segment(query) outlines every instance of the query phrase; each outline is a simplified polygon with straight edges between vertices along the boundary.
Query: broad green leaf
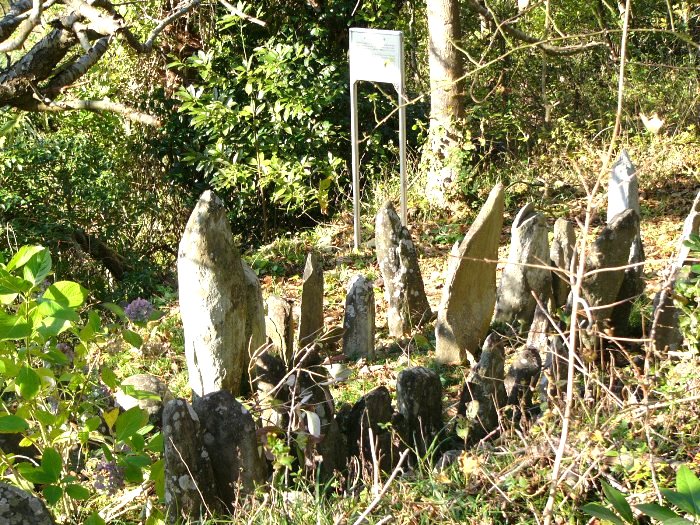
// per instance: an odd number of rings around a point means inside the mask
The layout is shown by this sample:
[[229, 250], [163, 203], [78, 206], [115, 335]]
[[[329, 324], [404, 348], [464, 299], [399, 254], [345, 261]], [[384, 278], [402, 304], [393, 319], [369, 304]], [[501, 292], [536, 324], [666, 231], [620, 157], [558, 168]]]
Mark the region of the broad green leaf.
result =
[[112, 303], [102, 303], [102, 306], [113, 313], [118, 317], [123, 320], [126, 320], [126, 316], [123, 309], [121, 307], [116, 304]]
[[29, 425], [26, 420], [18, 416], [14, 415], [2, 415], [0, 418], [0, 434], [11, 433], [17, 433], [22, 432], [28, 429]]
[[636, 508], [646, 515], [652, 518], [663, 522], [664, 520], [672, 518], [679, 518], [680, 516], [672, 510], [668, 508], [662, 506], [656, 503], [650, 503], [648, 504], [642, 504], [636, 505]]
[[37, 484], [50, 484], [55, 482], [54, 476], [46, 472], [41, 468], [37, 468], [28, 463], [22, 463], [17, 468], [20, 474], [29, 482]]
[[165, 479], [164, 474], [164, 460], [160, 459], [152, 464], [150, 470], [149, 479], [155, 483], [156, 493], [161, 500], [164, 496], [164, 483]]
[[100, 517], [98, 513], [95, 510], [83, 523], [83, 525], [106, 525], [104, 519]]
[[81, 485], [75, 484], [71, 484], [66, 487], [66, 493], [72, 498], [76, 500], [83, 501], [88, 499], [91, 494], [90, 490], [85, 487]]
[[123, 441], [137, 433], [139, 429], [146, 425], [148, 418], [148, 414], [137, 406], [132, 408], [121, 414], [118, 417], [115, 424], [115, 433], [117, 439]]
[[36, 286], [43, 282], [50, 273], [51, 272], [52, 262], [50, 253], [48, 249], [45, 249], [33, 255], [23, 267], [23, 278]]
[[124, 458], [124, 461], [129, 464], [133, 465], [140, 468], [146, 467], [150, 465], [151, 461], [149, 457], [143, 454], [136, 455], [129, 455]]
[[[0, 268], [0, 294], [11, 294], [26, 293], [32, 288], [32, 283], [24, 280], [21, 277], [10, 274], [7, 270]], [[3, 299], [3, 304], [10, 304], [4, 302], [8, 299]]]
[[695, 509], [694, 516], [700, 514], [700, 481], [697, 477], [686, 465], [682, 465], [679, 469], [676, 476], [676, 483], [677, 491], [686, 496], [693, 504]]
[[49, 505], [53, 505], [59, 501], [63, 494], [63, 490], [61, 487], [54, 485], [47, 485], [42, 489], [42, 493], [46, 501]]
[[141, 390], [136, 389], [133, 385], [121, 385], [120, 389], [121, 389], [124, 394], [132, 397], [138, 400], [153, 400], [160, 401], [161, 397], [157, 393]]
[[144, 480], [143, 469], [135, 465], [129, 463], [125, 463], [122, 465], [124, 468], [124, 479], [129, 483], [140, 483]]
[[139, 334], [128, 329], [124, 329], [122, 333], [123, 339], [133, 347], [138, 349], [143, 345], [143, 340]]
[[696, 522], [693, 522], [687, 519], [680, 517], [676, 517], [674, 518], [670, 518], [663, 521], [663, 525], [692, 525]]
[[0, 304], [5, 305], [7, 305], [12, 304], [17, 297], [19, 293], [1, 293], [0, 291]]
[[115, 390], [119, 385], [119, 381], [117, 377], [112, 369], [104, 365], [100, 371], [102, 380], [110, 389]]
[[46, 249], [42, 246], [22, 246], [9, 262], [6, 267], [9, 272], [17, 268], [24, 266], [33, 256], [42, 251]]
[[47, 317], [42, 320], [41, 325], [37, 328], [37, 332], [46, 340], [52, 337], [56, 337], [70, 328], [73, 324], [71, 321], [57, 317]]
[[79, 284], [71, 281], [60, 281], [53, 284], [46, 290], [42, 296], [43, 299], [50, 299], [65, 307], [74, 308], [83, 304], [89, 292]]
[[7, 377], [13, 377], [17, 375], [19, 371], [20, 366], [14, 361], [10, 359], [6, 358], [0, 358], [0, 375], [3, 375]]
[[59, 480], [62, 469], [62, 459], [59, 453], [53, 448], [46, 448], [42, 454], [41, 463], [41, 467], [43, 471], [53, 478], [53, 482], [57, 482]]
[[23, 339], [30, 336], [32, 332], [31, 326], [21, 316], [8, 315], [3, 312], [0, 312], [0, 341], [5, 340], [14, 340]]
[[85, 429], [89, 432], [97, 430], [101, 422], [101, 419], [97, 416], [93, 416], [85, 421]]
[[695, 514], [695, 510], [693, 502], [686, 496], [675, 491], [669, 489], [665, 489], [661, 488], [660, 491], [664, 498], [684, 512], [691, 514]]
[[614, 513], [609, 509], [599, 504], [595, 503], [589, 503], [581, 507], [582, 511], [596, 518], [608, 521], [616, 525], [625, 525], [623, 521]]
[[626, 499], [624, 494], [604, 481], [602, 481], [602, 487], [607, 500], [627, 523], [634, 523], [634, 516], [630, 506]]
[[76, 322], [80, 320], [79, 315], [71, 308], [61, 304], [53, 300], [44, 298], [38, 303], [37, 312], [41, 317], [51, 316]]
[[115, 408], [111, 410], [103, 413], [103, 417], [110, 431], [111, 431], [119, 416], [119, 408]]
[[163, 433], [159, 432], [151, 438], [147, 445], [146, 450], [156, 453], [163, 453], [164, 443]]
[[39, 391], [41, 386], [40, 376], [31, 368], [24, 366], [20, 370], [15, 381], [18, 387], [20, 395], [25, 399], [33, 399]]

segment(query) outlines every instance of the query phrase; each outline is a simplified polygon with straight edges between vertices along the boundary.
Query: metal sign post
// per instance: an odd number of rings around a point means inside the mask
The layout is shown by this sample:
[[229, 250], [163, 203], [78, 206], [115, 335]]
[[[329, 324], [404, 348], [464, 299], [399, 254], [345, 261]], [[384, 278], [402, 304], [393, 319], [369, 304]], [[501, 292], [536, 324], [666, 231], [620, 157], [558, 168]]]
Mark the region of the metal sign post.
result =
[[401, 219], [404, 227], [407, 223], [406, 156], [406, 132], [405, 89], [403, 47], [403, 33], [398, 31], [357, 28], [350, 28], [349, 51], [350, 73], [351, 114], [352, 165], [353, 183], [354, 231], [354, 240], [355, 250], [360, 246], [360, 197], [359, 174], [359, 146], [357, 112], [357, 81], [383, 82], [393, 84], [398, 94], [399, 120], [400, 179], [401, 189]]

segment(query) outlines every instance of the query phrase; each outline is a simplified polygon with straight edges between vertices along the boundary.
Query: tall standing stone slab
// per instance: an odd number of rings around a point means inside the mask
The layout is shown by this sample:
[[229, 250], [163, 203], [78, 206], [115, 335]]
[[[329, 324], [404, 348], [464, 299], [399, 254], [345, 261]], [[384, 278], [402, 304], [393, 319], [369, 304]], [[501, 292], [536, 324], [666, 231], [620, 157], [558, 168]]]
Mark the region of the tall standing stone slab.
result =
[[265, 332], [274, 352], [287, 363], [291, 363], [293, 355], [294, 334], [293, 309], [291, 302], [276, 295], [270, 295], [266, 301]]
[[190, 385], [195, 395], [200, 396], [223, 389], [235, 395], [239, 393], [247, 353], [246, 338], [246, 312], [245, 279], [238, 250], [234, 243], [223, 203], [212, 191], [206, 191], [199, 200], [189, 219], [179, 246], [178, 263], [179, 300], [185, 340], [185, 349]]
[[609, 319], [613, 308], [612, 304], [616, 301], [626, 272], [623, 268], [628, 262], [633, 241], [639, 230], [639, 218], [637, 212], [630, 208], [614, 217], [610, 223], [602, 231], [593, 244], [589, 246], [586, 262], [586, 272], [597, 271], [584, 278], [582, 294], [588, 305], [597, 308], [591, 312], [594, 321], [601, 321]]
[[377, 258], [384, 282], [387, 307], [387, 318], [390, 336], [401, 337], [410, 333], [412, 329], [428, 321], [433, 315], [425, 293], [423, 281], [414, 244], [407, 229], [403, 226], [391, 202], [386, 202], [378, 212], [375, 223], [375, 238]]
[[397, 379], [397, 410], [403, 416], [406, 426], [406, 434], [404, 438], [411, 447], [415, 446], [419, 455], [423, 455], [429, 448], [433, 439], [442, 428], [442, 387], [439, 376], [433, 371], [424, 367], [412, 367], [400, 372]]
[[574, 226], [572, 223], [562, 218], [558, 218], [555, 222], [553, 230], [553, 238], [550, 247], [550, 257], [552, 264], [557, 271], [554, 271], [552, 277], [552, 297], [555, 308], [564, 306], [567, 302], [570, 289], [570, 277], [575, 270], [572, 266], [575, 251], [576, 237]]
[[390, 432], [386, 429], [385, 425], [391, 422], [393, 411], [391, 403], [391, 395], [386, 387], [380, 386], [366, 394], [354, 405], [345, 418], [343, 426], [348, 442], [348, 456], [357, 456], [366, 461], [372, 461], [370, 438], [375, 440], [375, 448], [381, 468], [386, 471], [390, 470], [392, 462], [392, 441]]
[[343, 350], [345, 355], [351, 357], [365, 357], [370, 359], [374, 357], [375, 323], [375, 309], [373, 283], [361, 275], [357, 275], [349, 281], [345, 307], [344, 319]]
[[[629, 319], [634, 299], [642, 294], [645, 286], [642, 264], [645, 258], [641, 237], [641, 232], [639, 224], [637, 234], [632, 242], [628, 262], [630, 266], [625, 271], [624, 278], [616, 300], [617, 304], [611, 313], [611, 324], [615, 329], [616, 335], [629, 336]], [[616, 216], [628, 209], [634, 210], [641, 218], [641, 210], [639, 202], [639, 187], [635, 167], [624, 149], [612, 169], [609, 181], [608, 193], [607, 221], [609, 225]]]
[[537, 303], [536, 296], [545, 305], [551, 293], [551, 272], [548, 268], [550, 257], [547, 225], [543, 214], [536, 212], [532, 203], [528, 203], [520, 211], [512, 224], [510, 250], [507, 264], [503, 270], [498, 291], [494, 320], [512, 325], [521, 331], [529, 329]]
[[266, 333], [264, 304], [260, 284], [257, 275], [245, 261], [241, 261], [245, 279], [246, 301], [246, 327], [245, 331], [246, 341], [247, 357], [246, 370], [250, 360], [257, 350], [266, 343]]
[[494, 332], [488, 336], [484, 342], [479, 362], [472, 370], [463, 386], [457, 412], [466, 419], [466, 434], [464, 438], [466, 446], [473, 446], [497, 428], [499, 423], [499, 410], [505, 405], [506, 397], [506, 391], [504, 385], [505, 338]]
[[299, 322], [299, 332], [298, 336], [299, 348], [302, 348], [313, 342], [321, 333], [323, 329], [323, 292], [324, 288], [323, 265], [322, 259], [318, 254], [311, 252], [307, 257], [303, 277], [302, 291], [300, 307]]
[[212, 467], [219, 500], [229, 509], [232, 509], [239, 495], [252, 493], [256, 485], [264, 482], [266, 475], [264, 459], [259, 452], [254, 421], [250, 413], [228, 391], [219, 391], [194, 400], [193, 407], [202, 425], [202, 439], [205, 449], [212, 461]]
[[498, 183], [492, 190], [486, 202], [459, 247], [453, 250], [448, 266], [448, 272], [442, 297], [435, 330], [436, 338], [436, 357], [440, 362], [453, 364], [466, 362], [470, 358], [475, 362], [480, 352], [480, 344], [487, 334], [496, 301], [496, 263], [504, 210], [504, 190], [502, 185]]
[[685, 220], [675, 259], [671, 263], [666, 275], [662, 289], [658, 292], [654, 299], [654, 312], [651, 331], [652, 346], [658, 351], [668, 350], [673, 351], [679, 350], [683, 342], [683, 337], [679, 329], [679, 311], [673, 303], [673, 295], [677, 281], [689, 255], [689, 247], [685, 246], [684, 242], [689, 239], [691, 234], [700, 234], [700, 192], [698, 192], [689, 214]]
[[201, 438], [199, 418], [190, 405], [183, 399], [175, 399], [166, 404], [163, 413], [163, 426], [165, 477], [165, 500], [168, 510], [168, 516], [171, 523], [181, 519], [185, 521], [196, 520], [220, 510], [211, 462], [212, 458], [204, 448]]

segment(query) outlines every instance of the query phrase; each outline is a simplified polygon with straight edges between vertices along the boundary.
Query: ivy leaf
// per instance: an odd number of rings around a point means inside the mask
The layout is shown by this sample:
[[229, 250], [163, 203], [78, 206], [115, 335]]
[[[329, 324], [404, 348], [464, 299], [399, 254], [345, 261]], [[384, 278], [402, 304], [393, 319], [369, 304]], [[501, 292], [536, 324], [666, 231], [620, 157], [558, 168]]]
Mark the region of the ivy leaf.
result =
[[46, 501], [49, 505], [53, 505], [59, 501], [63, 494], [63, 490], [61, 487], [54, 485], [46, 485], [42, 490], [42, 492]]
[[0, 417], [0, 434], [15, 433], [19, 433], [25, 431], [30, 427], [26, 420], [18, 416], [14, 415], [4, 415]]
[[91, 494], [90, 490], [86, 488], [81, 485], [75, 484], [71, 484], [66, 487], [66, 493], [72, 498], [76, 500], [83, 501], [88, 499]]

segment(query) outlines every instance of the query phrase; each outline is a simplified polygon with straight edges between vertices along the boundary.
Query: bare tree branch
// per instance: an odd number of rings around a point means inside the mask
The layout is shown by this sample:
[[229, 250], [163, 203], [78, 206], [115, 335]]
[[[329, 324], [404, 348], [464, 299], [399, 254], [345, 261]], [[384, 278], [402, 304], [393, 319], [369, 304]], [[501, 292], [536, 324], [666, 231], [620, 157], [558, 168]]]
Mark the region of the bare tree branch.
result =
[[163, 124], [157, 117], [141, 112], [134, 108], [115, 102], [107, 100], [84, 100], [70, 99], [68, 100], [57, 101], [36, 104], [33, 110], [44, 112], [61, 112], [79, 110], [85, 110], [95, 112], [109, 112], [121, 115], [129, 120], [153, 127], [159, 127]]
[[191, 11], [200, 4], [202, 0], [192, 0], [183, 5], [167, 17], [160, 21], [156, 27], [151, 32], [145, 42], [141, 43], [129, 29], [125, 28], [121, 31], [124, 35], [129, 45], [139, 53], [143, 54], [150, 53], [153, 49], [155, 41], [162, 31], [169, 25]]
[[247, 14], [242, 11], [230, 3], [226, 0], [219, 0], [222, 5], [232, 14], [237, 16], [245, 20], [258, 25], [262, 27], [266, 27], [267, 23], [257, 18]]
[[28, 18], [19, 25], [17, 35], [13, 38], [0, 43], [0, 53], [6, 53], [20, 48], [37, 25], [40, 23], [43, 6], [42, 0], [33, 0], [32, 9]]
[[497, 21], [491, 11], [479, 4], [477, 0], [466, 0], [466, 4], [470, 9], [498, 27], [501, 30], [512, 37], [527, 43], [533, 44], [545, 53], [549, 55], [562, 56], [568, 56], [580, 53], [605, 44], [603, 42], [593, 41], [578, 45], [572, 46], [555, 46], [542, 41], [541, 39], [528, 34], [508, 24], [502, 24]]
[[32, 8], [32, 0], [20, 0], [11, 3], [9, 12], [0, 21], [0, 42], [3, 42], [12, 35], [12, 34], [26, 17], [28, 16], [27, 12]]
[[46, 94], [49, 98], [53, 98], [52, 96], [58, 94], [60, 90], [73, 83], [82, 76], [106, 53], [110, 41], [110, 37], [102, 37], [95, 42], [85, 55], [81, 56], [51, 79], [45, 88]]

